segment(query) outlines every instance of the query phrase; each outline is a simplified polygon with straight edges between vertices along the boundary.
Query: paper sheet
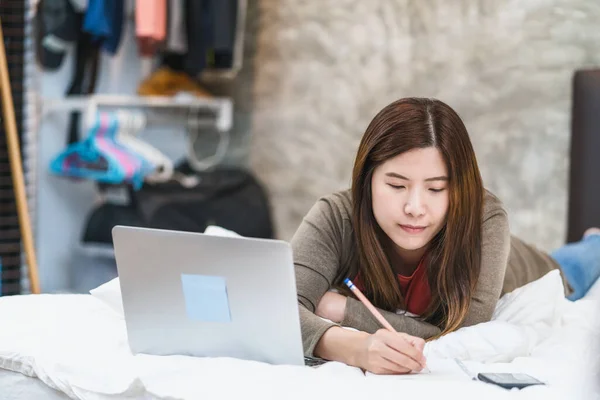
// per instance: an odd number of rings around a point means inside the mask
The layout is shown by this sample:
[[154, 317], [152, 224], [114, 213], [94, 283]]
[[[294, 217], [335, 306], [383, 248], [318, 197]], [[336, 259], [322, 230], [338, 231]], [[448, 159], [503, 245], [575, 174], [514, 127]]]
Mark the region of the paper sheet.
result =
[[[428, 371], [425, 370], [421, 372], [402, 375], [378, 375], [367, 372], [365, 375], [369, 378], [380, 379], [418, 380], [458, 380], [465, 381], [472, 380], [470, 375], [465, 372], [454, 359], [437, 359], [433, 358], [427, 360]], [[471, 371], [472, 373], [476, 372], [467, 366]]]

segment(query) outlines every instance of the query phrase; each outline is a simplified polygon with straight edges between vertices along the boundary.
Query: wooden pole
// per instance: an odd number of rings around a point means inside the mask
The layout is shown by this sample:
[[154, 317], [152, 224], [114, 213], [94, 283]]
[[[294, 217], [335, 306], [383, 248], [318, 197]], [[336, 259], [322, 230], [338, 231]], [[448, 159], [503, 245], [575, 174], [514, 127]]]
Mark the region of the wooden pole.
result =
[[35, 294], [40, 294], [40, 289], [36, 257], [27, 201], [21, 155], [12, 95], [1, 21], [0, 22], [0, 85], [2, 100], [2, 109], [12, 178], [17, 206], [17, 210], [22, 240], [25, 250], [28, 268], [31, 292]]

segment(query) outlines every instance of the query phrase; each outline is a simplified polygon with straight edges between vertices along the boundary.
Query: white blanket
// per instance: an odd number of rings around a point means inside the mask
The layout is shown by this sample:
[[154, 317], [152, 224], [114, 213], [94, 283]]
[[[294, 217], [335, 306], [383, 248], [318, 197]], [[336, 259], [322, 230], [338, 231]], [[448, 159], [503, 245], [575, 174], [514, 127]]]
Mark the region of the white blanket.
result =
[[[0, 298], [0, 367], [39, 377], [43, 382], [75, 399], [156, 398], [182, 399], [205, 398], [328, 398], [342, 396], [346, 398], [389, 398], [391, 393], [416, 398], [446, 398], [450, 393], [461, 399], [522, 397], [529, 398], [592, 398], [592, 361], [597, 359], [597, 352], [591, 353], [600, 329], [593, 316], [598, 315], [599, 285], [585, 299], [572, 303], [562, 298], [562, 284], [556, 271], [542, 278], [502, 298], [498, 305], [493, 321], [457, 331], [427, 345], [427, 351], [431, 373], [391, 377], [364, 375], [360, 370], [337, 363], [329, 363], [318, 368], [278, 366], [225, 358], [213, 358], [134, 356], [129, 351], [123, 317], [104, 302], [91, 295], [37, 295]], [[509, 391], [479, 382], [471, 381], [452, 359], [461, 358], [473, 372], [492, 371], [526, 372], [548, 383], [546, 387], [533, 387], [518, 391]]]
[[[573, 303], [564, 298], [562, 282], [556, 270], [539, 280], [504, 296], [498, 304], [492, 321], [457, 331], [425, 345], [430, 373], [401, 376], [376, 376], [339, 363], [328, 363], [317, 368], [267, 365], [262, 363], [225, 358], [199, 358], [180, 356], [161, 357], [144, 355], [132, 356], [128, 346], [118, 280], [114, 280], [92, 291], [92, 295], [49, 295], [0, 297], [0, 367], [38, 378], [48, 385], [67, 394], [73, 399], [156, 398], [181, 399], [216, 398], [277, 398], [341, 398], [356, 399], [396, 397], [426, 399], [432, 398], [491, 399], [523, 397], [529, 399], [600, 399], [600, 395], [592, 383], [598, 381], [599, 364], [600, 326], [597, 319], [600, 302], [600, 282], [583, 299]], [[462, 360], [472, 372], [523, 372], [533, 375], [549, 385], [510, 391], [472, 380], [455, 362], [454, 358]], [[234, 234], [217, 227], [210, 227], [206, 233], [221, 235]]]

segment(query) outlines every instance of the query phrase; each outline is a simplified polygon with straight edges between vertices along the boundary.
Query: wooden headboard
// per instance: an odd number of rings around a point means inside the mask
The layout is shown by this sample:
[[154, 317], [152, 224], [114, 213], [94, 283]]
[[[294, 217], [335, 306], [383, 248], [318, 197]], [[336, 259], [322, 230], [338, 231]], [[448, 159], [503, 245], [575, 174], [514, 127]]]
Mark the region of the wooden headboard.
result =
[[571, 136], [568, 215], [567, 242], [579, 241], [585, 229], [591, 226], [600, 226], [600, 69], [576, 71], [573, 78], [572, 112], [571, 119]]

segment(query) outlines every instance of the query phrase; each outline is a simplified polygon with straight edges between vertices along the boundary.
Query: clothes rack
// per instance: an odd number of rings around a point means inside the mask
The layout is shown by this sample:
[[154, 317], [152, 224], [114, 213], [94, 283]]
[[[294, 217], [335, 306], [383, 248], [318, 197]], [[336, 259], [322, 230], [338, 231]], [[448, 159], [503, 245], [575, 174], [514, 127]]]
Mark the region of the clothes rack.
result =
[[[229, 132], [233, 123], [233, 101], [229, 98], [177, 98], [154, 96], [100, 95], [73, 95], [56, 99], [43, 99], [41, 105], [41, 119], [52, 112], [61, 111], [82, 111], [88, 124], [96, 118], [96, 114], [99, 110], [114, 109], [114, 108], [135, 110], [144, 112], [149, 125], [157, 126], [165, 123], [172, 125], [184, 123], [189, 133], [189, 143], [187, 157], [191, 165], [197, 170], [205, 170], [210, 169], [222, 162], [226, 155], [230, 140]], [[195, 144], [198, 139], [198, 131], [202, 129], [215, 132], [219, 138], [215, 153], [200, 161], [195, 154]], [[166, 111], [160, 113], [148, 111]]]

